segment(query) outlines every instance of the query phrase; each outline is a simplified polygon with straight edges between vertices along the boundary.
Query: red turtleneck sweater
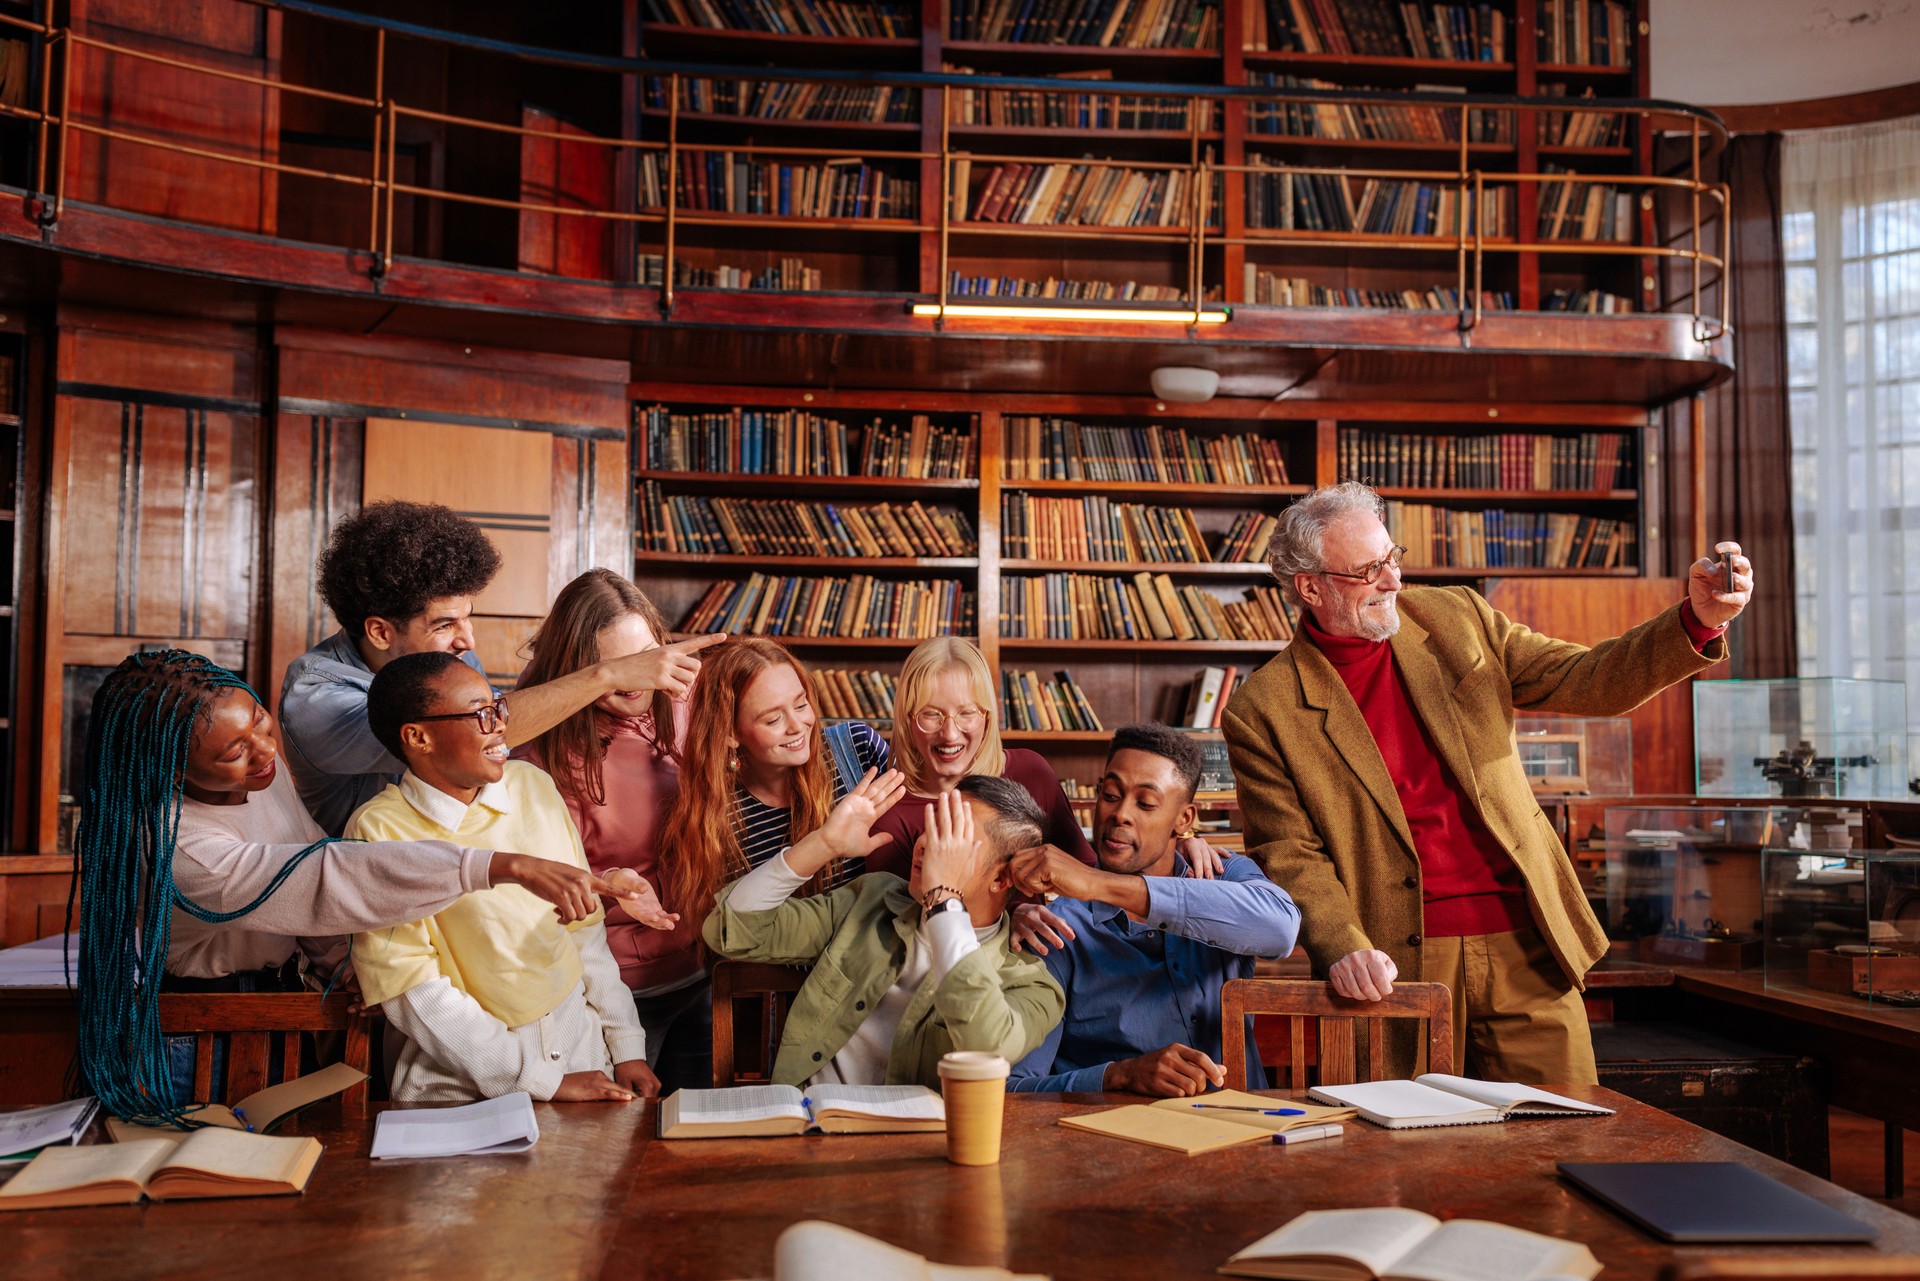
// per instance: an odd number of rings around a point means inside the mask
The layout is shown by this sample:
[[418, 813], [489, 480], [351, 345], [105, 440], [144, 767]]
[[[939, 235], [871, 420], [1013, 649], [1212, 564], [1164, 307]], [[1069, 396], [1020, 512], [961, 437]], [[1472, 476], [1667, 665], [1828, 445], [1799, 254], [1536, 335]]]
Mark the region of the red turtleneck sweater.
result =
[[[1478, 811], [1436, 750], [1431, 734], [1415, 713], [1388, 642], [1327, 635], [1308, 616], [1302, 630], [1328, 658], [1358, 706], [1394, 782], [1413, 840], [1421, 871], [1425, 935], [1447, 937], [1518, 930], [1532, 925], [1521, 875], [1508, 854], [1479, 817]], [[1697, 650], [1725, 631], [1700, 624], [1689, 602], [1682, 607], [1682, 622]]]

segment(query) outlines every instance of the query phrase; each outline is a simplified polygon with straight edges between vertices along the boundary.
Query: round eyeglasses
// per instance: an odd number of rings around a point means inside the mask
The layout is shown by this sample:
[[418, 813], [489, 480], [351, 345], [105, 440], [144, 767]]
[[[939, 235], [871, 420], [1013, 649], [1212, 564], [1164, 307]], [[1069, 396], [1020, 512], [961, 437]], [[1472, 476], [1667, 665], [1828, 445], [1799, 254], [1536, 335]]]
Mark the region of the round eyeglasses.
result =
[[501, 697], [492, 703], [466, 712], [430, 715], [414, 718], [419, 722], [459, 720], [470, 717], [475, 719], [481, 733], [489, 734], [505, 725], [508, 717], [507, 699]]
[[1387, 568], [1400, 569], [1407, 547], [1396, 545], [1387, 556], [1361, 566], [1358, 570], [1349, 572], [1324, 569], [1318, 572], [1324, 575], [1356, 580], [1368, 584], [1374, 583]]
[[966, 709], [951, 714], [941, 709], [923, 708], [914, 715], [913, 722], [918, 729], [925, 733], [932, 734], [941, 732], [950, 719], [961, 732], [977, 731], [986, 721], [986, 712], [979, 708]]

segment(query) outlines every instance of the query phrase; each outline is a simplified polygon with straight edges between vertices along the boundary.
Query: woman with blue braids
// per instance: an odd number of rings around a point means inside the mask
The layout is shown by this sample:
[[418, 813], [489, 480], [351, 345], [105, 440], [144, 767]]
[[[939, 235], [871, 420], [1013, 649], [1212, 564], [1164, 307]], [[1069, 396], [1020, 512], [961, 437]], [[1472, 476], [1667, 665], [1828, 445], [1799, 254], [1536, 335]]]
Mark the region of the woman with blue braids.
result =
[[91, 1089], [119, 1117], [180, 1122], [184, 1104], [170, 1074], [158, 1022], [158, 991], [300, 990], [301, 968], [318, 982], [331, 977], [346, 956], [346, 935], [421, 919], [472, 891], [514, 883], [552, 903], [564, 923], [596, 912], [599, 894], [620, 897], [600, 879], [569, 865], [524, 854], [468, 849], [443, 841], [333, 842], [310, 819], [281, 763], [276, 721], [241, 678], [195, 653], [170, 650], [130, 656], [109, 676], [95, 695], [88, 737], [85, 801], [79, 833], [82, 918], [79, 976], [81, 1065]]

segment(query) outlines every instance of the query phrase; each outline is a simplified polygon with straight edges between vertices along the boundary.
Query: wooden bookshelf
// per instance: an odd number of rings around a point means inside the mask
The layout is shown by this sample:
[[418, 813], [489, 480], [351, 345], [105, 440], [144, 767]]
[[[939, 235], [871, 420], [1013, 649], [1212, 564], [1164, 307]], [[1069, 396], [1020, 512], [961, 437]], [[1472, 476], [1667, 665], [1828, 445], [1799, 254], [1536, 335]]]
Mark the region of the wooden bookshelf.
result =
[[[1555, 293], [1607, 295], [1639, 311], [1654, 310], [1654, 257], [1635, 253], [1539, 256], [1541, 184], [1521, 180], [1554, 166], [1594, 177], [1652, 175], [1652, 125], [1638, 112], [1621, 112], [1623, 137], [1604, 146], [1565, 146], [1541, 141], [1539, 114], [1496, 106], [1450, 106], [1439, 90], [1527, 96], [1564, 93], [1568, 111], [1579, 112], [1587, 95], [1642, 99], [1649, 93], [1647, 0], [1596, 7], [1570, 0], [1506, 0], [1464, 7], [1472, 24], [1501, 15], [1505, 44], [1481, 58], [1317, 52], [1275, 46], [1286, 38], [1269, 0], [1219, 0], [1216, 48], [1132, 47], [1053, 43], [1046, 4], [1031, 8], [1030, 40], [954, 39], [975, 14], [937, 0], [921, 0], [915, 38], [830, 38], [642, 23], [642, 48], [663, 57], [781, 66], [973, 71], [981, 96], [1008, 79], [1021, 94], [1115, 95], [1107, 84], [1133, 84], [1132, 98], [1177, 97], [1182, 90], [1258, 88], [1271, 75], [1305, 79], [1350, 93], [1378, 92], [1378, 111], [1409, 110], [1500, 124], [1502, 139], [1299, 135], [1256, 124], [1257, 100], [1191, 98], [1188, 128], [1134, 129], [987, 124], [961, 117], [955, 89], [919, 90], [916, 121], [795, 120], [642, 109], [633, 125], [640, 139], [663, 139], [674, 129], [681, 148], [772, 145], [846, 148], [843, 156], [919, 176], [918, 216], [889, 219], [801, 219], [687, 210], [676, 217], [687, 233], [674, 248], [698, 269], [722, 258], [714, 233], [753, 224], [785, 237], [791, 253], [818, 256], [826, 290], [936, 294], [947, 276], [969, 279], [1061, 280], [1083, 286], [1189, 289], [1197, 262], [1204, 297], [1249, 306], [1251, 270], [1361, 294], [1455, 285], [1459, 245], [1455, 236], [1249, 227], [1250, 162], [1443, 173], [1476, 171], [1510, 203], [1511, 233], [1485, 239], [1479, 286], [1524, 311], [1543, 310]], [[1189, 217], [1153, 227], [970, 218], [994, 162], [1146, 161], [1161, 156], [1209, 166], [1220, 182], [1220, 216], [1196, 239]], [[1354, 42], [1378, 49], [1381, 22], [1403, 51], [1418, 48], [1396, 5], [1380, 0], [1338, 0], [1333, 5]], [[973, 194], [963, 205], [945, 190], [955, 171], [944, 156], [969, 156]], [[1631, 244], [1655, 247], [1653, 209], [1634, 211]], [[1548, 60], [1544, 52], [1579, 50], [1602, 58], [1619, 42], [1610, 63]], [[809, 237], [855, 231], [877, 243], [814, 245]], [[1398, 108], [1395, 96], [1417, 88], [1428, 92]], [[642, 229], [642, 252], [659, 238]], [[1365, 176], [1346, 178], [1356, 196]]]

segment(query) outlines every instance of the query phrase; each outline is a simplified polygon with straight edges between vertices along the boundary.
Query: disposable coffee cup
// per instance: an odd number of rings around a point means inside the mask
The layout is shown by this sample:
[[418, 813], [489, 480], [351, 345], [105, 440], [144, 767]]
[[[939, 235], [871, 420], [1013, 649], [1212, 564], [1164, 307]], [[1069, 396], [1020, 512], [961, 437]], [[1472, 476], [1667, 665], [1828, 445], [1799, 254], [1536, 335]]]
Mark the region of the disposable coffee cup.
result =
[[938, 1065], [946, 1116], [948, 1159], [953, 1163], [972, 1166], [993, 1165], [999, 1162], [1006, 1084], [1011, 1066], [1003, 1056], [986, 1052], [960, 1051], [945, 1054]]

